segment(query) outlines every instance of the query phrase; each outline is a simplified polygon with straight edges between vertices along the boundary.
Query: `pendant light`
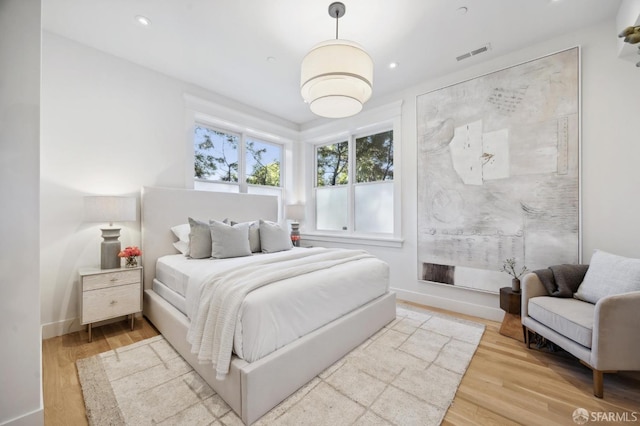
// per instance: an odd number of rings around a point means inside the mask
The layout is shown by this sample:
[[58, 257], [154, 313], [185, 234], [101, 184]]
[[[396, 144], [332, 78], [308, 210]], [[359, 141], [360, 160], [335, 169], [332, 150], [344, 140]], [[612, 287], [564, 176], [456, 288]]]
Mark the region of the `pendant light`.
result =
[[315, 45], [302, 61], [301, 70], [301, 93], [303, 98], [309, 105], [312, 112], [320, 116], [330, 118], [341, 118], [354, 115], [361, 111], [364, 103], [372, 96], [373, 68], [373, 61], [364, 49], [356, 42], [338, 39], [338, 20], [345, 14], [345, 5], [340, 2], [334, 2], [329, 7], [329, 15], [336, 18], [336, 39], [323, 42]]

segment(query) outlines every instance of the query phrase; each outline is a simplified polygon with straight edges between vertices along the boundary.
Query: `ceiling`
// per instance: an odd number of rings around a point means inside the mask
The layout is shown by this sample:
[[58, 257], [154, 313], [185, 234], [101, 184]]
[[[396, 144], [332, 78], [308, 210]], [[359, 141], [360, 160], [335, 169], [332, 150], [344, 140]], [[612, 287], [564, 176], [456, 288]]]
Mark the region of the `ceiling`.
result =
[[[310, 48], [322, 41], [335, 37], [335, 19], [330, 18], [327, 11], [331, 1], [303, 0], [42, 0], [43, 29], [193, 84], [300, 125], [317, 118], [303, 102], [299, 90], [301, 61]], [[383, 97], [432, 78], [514, 51], [522, 47], [615, 17], [621, 0], [420, 0], [343, 0], [347, 12], [339, 22], [339, 38], [359, 42], [368, 52], [375, 62], [373, 99]], [[487, 52], [458, 62], [456, 57], [487, 44], [492, 46]], [[135, 21], [136, 14], [150, 18], [151, 25], [146, 28]], [[390, 62], [398, 62], [398, 68], [389, 69]]]

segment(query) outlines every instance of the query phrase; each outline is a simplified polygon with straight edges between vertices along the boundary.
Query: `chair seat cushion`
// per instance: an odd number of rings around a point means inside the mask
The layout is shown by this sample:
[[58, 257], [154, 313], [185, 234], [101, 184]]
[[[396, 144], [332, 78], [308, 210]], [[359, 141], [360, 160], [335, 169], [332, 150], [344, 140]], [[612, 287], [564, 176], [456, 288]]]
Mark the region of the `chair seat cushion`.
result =
[[575, 299], [542, 296], [531, 298], [528, 303], [528, 315], [532, 318], [568, 338], [588, 348], [592, 347], [592, 336], [593, 330], [595, 305]]

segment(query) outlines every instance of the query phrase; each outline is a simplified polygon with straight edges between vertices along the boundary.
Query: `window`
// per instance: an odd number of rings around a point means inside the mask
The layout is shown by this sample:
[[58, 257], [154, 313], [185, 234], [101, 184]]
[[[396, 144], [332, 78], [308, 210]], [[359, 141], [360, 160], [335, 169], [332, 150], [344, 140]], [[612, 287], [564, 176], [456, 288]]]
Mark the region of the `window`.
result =
[[345, 141], [337, 143], [316, 147], [316, 229], [321, 230], [348, 230], [348, 222], [348, 176], [349, 142]]
[[393, 131], [388, 131], [356, 139], [356, 179], [358, 183], [385, 181], [393, 181]]
[[354, 186], [355, 208], [355, 228], [356, 232], [392, 234], [394, 230], [394, 216], [393, 155], [393, 131], [389, 130], [384, 132], [355, 139], [356, 151], [355, 168], [356, 182]]
[[248, 184], [257, 185], [273, 186], [280, 187], [281, 177], [280, 172], [282, 152], [282, 147], [280, 146], [252, 139], [248, 139], [246, 143], [246, 179]]
[[234, 134], [219, 131], [196, 125], [194, 139], [194, 173], [195, 178], [213, 181], [232, 182], [238, 182], [238, 149], [240, 137]]
[[393, 167], [394, 161], [393, 138], [393, 129], [377, 133], [350, 137], [345, 141], [315, 146], [315, 164], [316, 174], [315, 183], [316, 231], [348, 231], [367, 234], [394, 234], [394, 196]]
[[342, 142], [318, 147], [316, 155], [317, 181], [317, 186], [331, 186], [348, 184], [348, 141]]
[[271, 195], [282, 196], [282, 158], [284, 149], [282, 145], [261, 140], [247, 135], [241, 132], [237, 133], [215, 128], [202, 124], [196, 124], [194, 132], [194, 189], [230, 192], [244, 192]]

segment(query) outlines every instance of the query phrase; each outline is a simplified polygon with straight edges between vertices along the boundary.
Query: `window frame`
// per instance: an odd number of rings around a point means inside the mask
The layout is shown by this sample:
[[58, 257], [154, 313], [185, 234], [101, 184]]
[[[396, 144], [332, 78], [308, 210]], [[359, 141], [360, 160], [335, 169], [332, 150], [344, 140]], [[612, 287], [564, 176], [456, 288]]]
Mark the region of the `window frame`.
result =
[[[395, 112], [392, 117], [368, 123], [361, 120], [351, 125], [349, 131], [339, 131], [327, 136], [319, 133], [305, 141], [306, 150], [305, 163], [311, 169], [307, 176], [306, 191], [307, 195], [306, 228], [303, 232], [303, 237], [311, 240], [335, 243], [348, 243], [362, 245], [401, 247], [403, 242], [401, 238], [401, 202], [402, 198], [401, 173], [401, 145], [402, 141], [401, 132], [401, 101], [390, 106], [389, 111]], [[375, 233], [356, 231], [355, 226], [355, 186], [360, 185], [369, 185], [375, 182], [355, 182], [355, 169], [356, 139], [383, 132], [393, 130], [393, 192], [394, 202], [393, 211], [394, 221], [392, 233]], [[345, 141], [349, 141], [349, 156], [348, 211], [348, 230], [317, 230], [316, 220], [317, 160], [316, 153], [318, 147]], [[374, 183], [390, 182], [387, 180]]]
[[[287, 147], [285, 143], [273, 141], [259, 135], [258, 133], [240, 129], [232, 130], [210, 123], [200, 118], [194, 121], [191, 142], [194, 151], [191, 164], [192, 178], [194, 182], [212, 183], [218, 185], [226, 185], [238, 187], [238, 193], [248, 193], [248, 187], [256, 187], [276, 190], [280, 190], [279, 198], [283, 198], [286, 178], [286, 151]], [[238, 181], [234, 182], [212, 179], [197, 178], [194, 171], [195, 157], [195, 142], [193, 139], [195, 136], [195, 128], [202, 127], [214, 131], [239, 137], [238, 138]], [[248, 139], [265, 144], [278, 147], [280, 148], [280, 177], [278, 186], [253, 184], [247, 183], [247, 174], [246, 170], [247, 162], [247, 141]]]

